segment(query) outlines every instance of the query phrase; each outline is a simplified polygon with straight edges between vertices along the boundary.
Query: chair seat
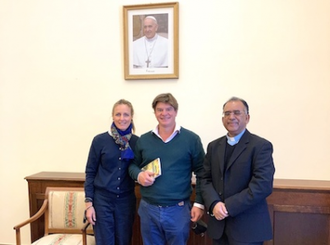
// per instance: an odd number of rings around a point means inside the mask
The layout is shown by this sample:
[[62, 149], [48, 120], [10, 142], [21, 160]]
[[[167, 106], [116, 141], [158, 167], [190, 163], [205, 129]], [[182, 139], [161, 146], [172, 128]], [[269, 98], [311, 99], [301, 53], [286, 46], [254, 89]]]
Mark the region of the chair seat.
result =
[[[82, 243], [82, 235], [78, 234], [52, 234], [43, 237], [39, 239], [30, 245], [81, 245]], [[87, 244], [90, 245], [96, 245], [94, 236], [88, 235], [87, 236]]]

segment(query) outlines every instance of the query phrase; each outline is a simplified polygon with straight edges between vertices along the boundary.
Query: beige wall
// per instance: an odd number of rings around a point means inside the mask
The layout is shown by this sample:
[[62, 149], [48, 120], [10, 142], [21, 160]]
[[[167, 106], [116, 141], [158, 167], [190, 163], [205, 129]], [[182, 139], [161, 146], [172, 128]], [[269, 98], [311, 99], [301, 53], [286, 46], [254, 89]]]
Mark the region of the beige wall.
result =
[[[14, 244], [14, 225], [28, 217], [27, 184], [23, 177], [42, 171], [52, 171], [83, 172], [89, 147], [93, 136], [108, 129], [110, 121], [111, 108], [114, 102], [121, 98], [129, 99], [135, 107], [135, 121], [138, 135], [154, 127], [156, 123], [151, 107], [151, 102], [158, 93], [171, 92], [177, 97], [180, 105], [177, 122], [201, 135], [205, 149], [208, 142], [226, 133], [220, 121], [223, 101], [234, 95], [245, 98], [250, 105], [251, 120], [247, 129], [268, 139], [273, 142], [277, 178], [330, 180], [330, 152], [329, 147], [330, 129], [330, 2], [326, 0], [307, 1], [295, 0], [237, 0], [233, 1], [213, 0], [197, 1], [179, 0], [180, 58], [180, 78], [171, 80], [125, 81], [123, 77], [123, 38], [122, 5], [137, 4], [135, 0], [120, 1], [98, 0], [56, 0], [0, 0], [0, 9], [0, 175], [1, 218], [0, 227], [0, 243]], [[26, 245], [29, 241], [28, 228], [23, 231], [23, 241]]]

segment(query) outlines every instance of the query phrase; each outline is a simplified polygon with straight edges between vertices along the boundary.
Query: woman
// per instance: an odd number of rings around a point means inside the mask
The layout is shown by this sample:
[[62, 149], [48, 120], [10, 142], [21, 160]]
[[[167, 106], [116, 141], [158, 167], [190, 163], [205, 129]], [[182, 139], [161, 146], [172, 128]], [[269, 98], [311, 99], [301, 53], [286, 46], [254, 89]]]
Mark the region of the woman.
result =
[[134, 133], [133, 115], [134, 111], [131, 103], [126, 100], [122, 99], [114, 104], [112, 112], [113, 122], [109, 131], [95, 136], [92, 142], [86, 166], [85, 194], [86, 210], [86, 218], [93, 226], [96, 242], [97, 245], [126, 245], [130, 244], [132, 235], [132, 228], [134, 220], [136, 205], [136, 199], [134, 189], [135, 183], [128, 174], [128, 167], [134, 157], [133, 151], [138, 138]]

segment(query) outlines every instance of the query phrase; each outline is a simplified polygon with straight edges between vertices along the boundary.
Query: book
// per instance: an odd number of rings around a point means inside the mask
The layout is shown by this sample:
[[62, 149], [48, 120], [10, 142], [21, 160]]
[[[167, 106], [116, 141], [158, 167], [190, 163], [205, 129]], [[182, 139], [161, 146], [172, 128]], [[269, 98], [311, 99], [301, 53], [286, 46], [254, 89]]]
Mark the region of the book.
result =
[[155, 174], [154, 177], [155, 178], [159, 177], [161, 174], [161, 165], [160, 158], [156, 158], [156, 159], [152, 161], [143, 167], [142, 170], [147, 170], [153, 172]]

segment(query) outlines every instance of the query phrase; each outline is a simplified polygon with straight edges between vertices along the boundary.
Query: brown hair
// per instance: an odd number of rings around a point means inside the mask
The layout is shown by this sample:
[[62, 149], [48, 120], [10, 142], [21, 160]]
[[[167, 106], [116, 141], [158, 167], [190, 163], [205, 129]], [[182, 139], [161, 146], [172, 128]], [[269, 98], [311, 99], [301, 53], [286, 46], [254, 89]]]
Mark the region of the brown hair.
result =
[[178, 109], [178, 103], [174, 96], [170, 93], [162, 93], [164, 94], [160, 94], [153, 100], [152, 104], [152, 108], [155, 110], [157, 103], [160, 102], [170, 104], [174, 109], [176, 112]]

